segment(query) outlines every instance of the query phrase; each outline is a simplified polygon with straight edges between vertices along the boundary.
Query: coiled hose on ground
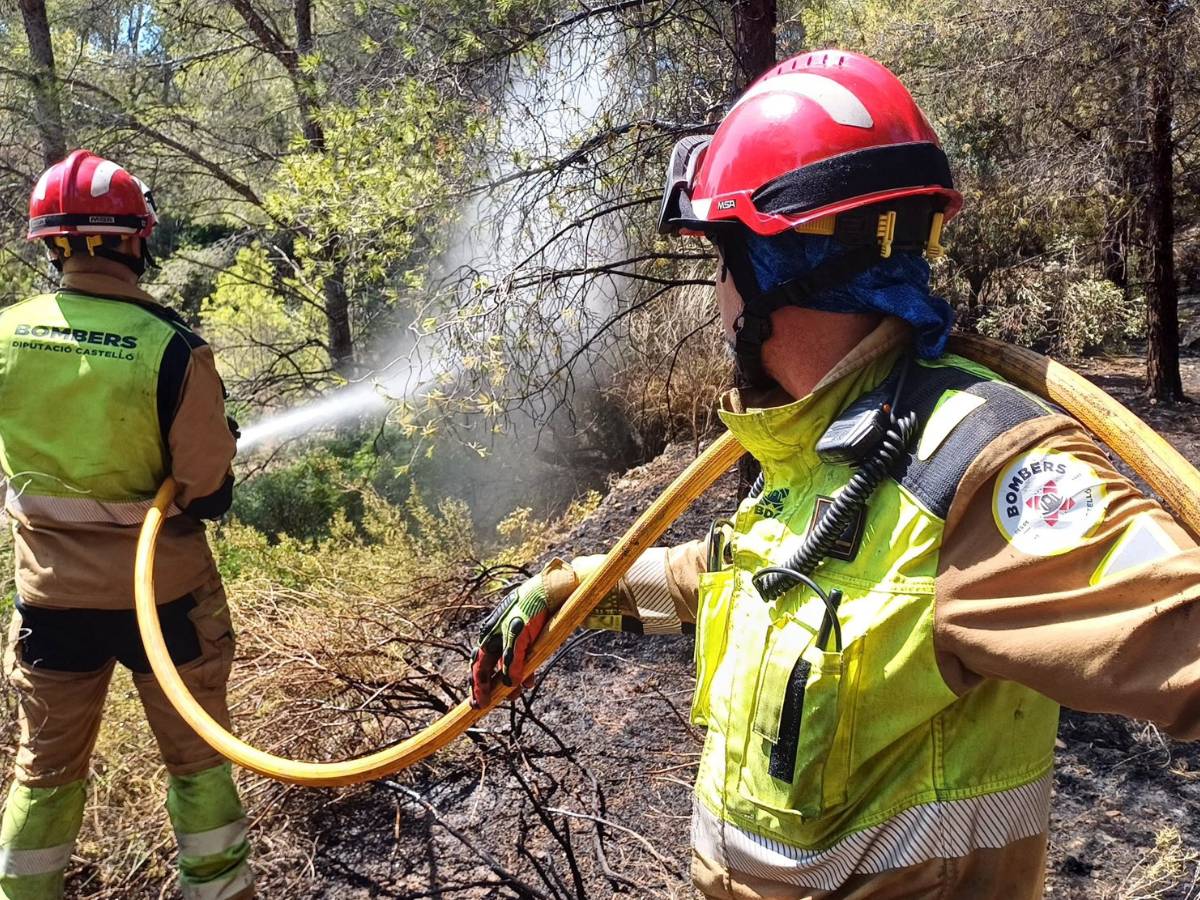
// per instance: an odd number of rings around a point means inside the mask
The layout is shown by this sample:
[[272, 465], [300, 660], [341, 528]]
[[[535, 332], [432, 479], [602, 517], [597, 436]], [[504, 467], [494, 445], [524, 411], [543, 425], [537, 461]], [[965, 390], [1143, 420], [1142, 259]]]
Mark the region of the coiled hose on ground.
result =
[[[218, 752], [240, 766], [281, 781], [312, 786], [346, 785], [378, 778], [410, 766], [449, 744], [489, 711], [472, 709], [465, 701], [420, 732], [398, 744], [355, 759], [333, 762], [294, 761], [259, 750], [232, 735], [203, 710], [184, 685], [164, 644], [158, 618], [153, 577], [156, 541], [167, 509], [175, 496], [176, 486], [170, 478], [161, 487], [140, 532], [135, 568], [135, 604], [140, 632], [152, 669], [172, 705], [195, 731]], [[1190, 532], [1200, 538], [1200, 473], [1159, 435], [1113, 398], [1068, 368], [1030, 351], [981, 337], [959, 336], [952, 341], [952, 349], [993, 369], [1007, 379], [1062, 406], [1118, 453], [1165, 501]], [[530, 671], [547, 662], [642, 553], [653, 545], [680, 513], [734, 464], [744, 451], [730, 434], [722, 435], [663, 492], [610, 551], [603, 564], [584, 580], [549, 624], [531, 652]], [[497, 685], [489, 710], [510, 696], [515, 689]]]

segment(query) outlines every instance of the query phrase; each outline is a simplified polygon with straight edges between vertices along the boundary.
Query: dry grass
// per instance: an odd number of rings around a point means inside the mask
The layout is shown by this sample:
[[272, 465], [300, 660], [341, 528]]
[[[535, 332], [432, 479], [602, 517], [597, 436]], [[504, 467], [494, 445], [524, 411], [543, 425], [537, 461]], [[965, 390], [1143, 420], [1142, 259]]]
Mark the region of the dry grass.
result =
[[1154, 847], [1144, 853], [1137, 863], [1115, 889], [1104, 892], [1101, 896], [1115, 900], [1164, 900], [1169, 897], [1184, 900], [1198, 896], [1197, 885], [1200, 878], [1200, 854], [1186, 847], [1180, 834], [1175, 828], [1167, 827], [1157, 833]]
[[731, 382], [731, 359], [721, 334], [711, 285], [683, 287], [630, 317], [626, 354], [606, 392], [617, 399], [625, 414], [639, 432], [650, 439], [647, 443], [679, 439], [697, 441], [711, 432], [715, 425], [715, 399]]
[[[238, 654], [229, 692], [238, 734], [256, 746], [286, 756], [319, 760], [349, 757], [405, 737], [461, 699], [466, 650], [462, 620], [476, 617], [516, 559], [528, 560], [534, 546], [567, 525], [534, 521], [523, 511], [512, 517], [506, 538], [518, 548], [482, 562], [466, 509], [450, 502], [432, 510], [417, 500], [401, 511], [368, 494], [363, 533], [340, 521], [329, 539], [315, 546], [285, 540], [273, 545], [255, 530], [233, 524], [214, 533], [214, 548], [225, 577], [238, 636]], [[89, 800], [67, 895], [95, 900], [178, 896], [173, 881], [174, 840], [164, 806], [166, 776], [129, 675], [119, 669], [111, 688], [93, 761]], [[251, 817], [256, 869], [271, 898], [310, 897], [312, 870], [311, 823], [297, 813], [296, 790], [241, 771], [238, 782]], [[17, 736], [13, 691], [5, 691], [3, 744], [5, 789], [11, 774]], [[573, 520], [593, 509], [597, 498], [589, 498], [567, 513]], [[453, 752], [434, 765], [454, 764]], [[9, 547], [3, 546], [0, 559], [11, 561]]]

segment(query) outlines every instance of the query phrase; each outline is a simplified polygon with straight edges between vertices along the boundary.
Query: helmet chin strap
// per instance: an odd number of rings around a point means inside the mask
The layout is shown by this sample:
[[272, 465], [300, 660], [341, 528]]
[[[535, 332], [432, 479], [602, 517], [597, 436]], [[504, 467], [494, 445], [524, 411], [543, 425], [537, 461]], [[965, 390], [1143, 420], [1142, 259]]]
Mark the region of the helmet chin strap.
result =
[[145, 272], [147, 265], [150, 261], [145, 254], [145, 247], [143, 244], [143, 256], [134, 256], [122, 253], [114, 249], [106, 247], [96, 248], [95, 255], [120, 263], [128, 267], [139, 277]]
[[807, 300], [848, 281], [875, 265], [880, 259], [878, 246], [855, 247], [838, 258], [818, 267], [803, 277], [789, 281], [768, 292], [761, 291], [750, 259], [746, 242], [740, 234], [725, 234], [719, 238], [723, 261], [743, 300], [743, 310], [734, 325], [734, 350], [739, 382], [746, 387], [760, 390], [772, 388], [776, 383], [766, 370], [763, 361], [763, 347], [772, 335], [771, 314], [777, 310], [789, 306], [807, 307]]

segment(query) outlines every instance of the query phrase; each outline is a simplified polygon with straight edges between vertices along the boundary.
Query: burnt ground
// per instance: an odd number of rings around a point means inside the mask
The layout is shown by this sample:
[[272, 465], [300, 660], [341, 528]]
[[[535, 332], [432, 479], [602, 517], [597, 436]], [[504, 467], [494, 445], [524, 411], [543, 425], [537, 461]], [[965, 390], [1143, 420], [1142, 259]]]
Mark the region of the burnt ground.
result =
[[[492, 897], [690, 897], [688, 866], [690, 792], [702, 736], [687, 723], [692, 681], [692, 641], [686, 637], [649, 637], [593, 632], [576, 637], [547, 667], [540, 683], [512, 708], [492, 713], [474, 739], [405, 781], [375, 785], [340, 796], [331, 793], [303, 830], [313, 845], [312, 896], [345, 898]], [[574, 531], [552, 540], [543, 561], [557, 555], [568, 558], [606, 549], [694, 455], [691, 447], [675, 446], [653, 462], [616, 480], [601, 506]], [[732, 472], [672, 526], [664, 540], [674, 544], [705, 533], [712, 518], [729, 513], [735, 501], [736, 477]], [[543, 822], [534, 808], [556, 809]], [[601, 828], [588, 816], [612, 823]]]
[[[296, 844], [310, 860], [303, 891], [295, 892], [295, 873], [263, 872], [264, 895], [354, 898], [613, 897], [693, 897], [687, 878], [690, 790], [701, 737], [686, 721], [691, 684], [691, 643], [689, 638], [641, 638], [603, 633], [580, 636], [559, 653], [537, 688], [511, 709], [495, 713], [445, 757], [401, 779], [343, 792], [290, 793], [279, 802], [293, 819]], [[1200, 746], [1174, 742], [1146, 725], [1121, 718], [1064, 711], [1061, 725], [1047, 879], [1049, 897], [1193, 897], [1194, 861], [1172, 871], [1155, 849], [1157, 836], [1176, 828], [1183, 853], [1200, 853]], [[691, 447], [672, 447], [662, 458], [617, 480], [599, 509], [570, 534], [552, 540], [552, 551], [566, 557], [606, 549], [693, 455]], [[1088, 363], [1082, 369], [1176, 444], [1193, 462], [1200, 461], [1200, 405], [1151, 406], [1140, 399], [1140, 359], [1115, 359]], [[684, 540], [704, 534], [711, 519], [732, 509], [736, 481], [730, 474], [673, 526], [666, 540]], [[1200, 360], [1186, 360], [1185, 381], [1193, 396], [1200, 396]]]

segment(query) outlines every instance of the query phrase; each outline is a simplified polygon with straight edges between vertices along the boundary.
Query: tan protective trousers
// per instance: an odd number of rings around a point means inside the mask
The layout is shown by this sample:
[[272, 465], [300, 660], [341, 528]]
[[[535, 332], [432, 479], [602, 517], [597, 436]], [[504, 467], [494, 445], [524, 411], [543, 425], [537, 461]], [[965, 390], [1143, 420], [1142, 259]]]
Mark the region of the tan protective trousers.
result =
[[[18, 693], [20, 736], [15, 777], [0, 825], [0, 898], [55, 900], [63, 896], [65, 874], [83, 818], [89, 760], [98, 735], [104, 701], [117, 659], [134, 669], [132, 677], [170, 777], [166, 802], [179, 847], [180, 886], [185, 900], [245, 900], [254, 894], [246, 820], [228, 764], [195, 734], [168, 702], [149, 670], [131, 615], [85, 610], [58, 610], [26, 606], [24, 615], [15, 609], [5, 661], [8, 678]], [[162, 607], [167, 642], [178, 647], [179, 672], [196, 699], [217, 720], [229, 728], [226, 688], [234, 653], [234, 637], [223, 587], [215, 572], [210, 581], [187, 597]], [[91, 671], [68, 671], [95, 666]]]
[[750, 874], [727, 868], [693, 850], [691, 875], [699, 894], [709, 900], [1039, 900], [1044, 894], [1047, 836], [1043, 833], [993, 849], [979, 849], [964, 857], [931, 860], [917, 865], [869, 874], [854, 875], [836, 891], [830, 892], [767, 881]]
[[[100, 726], [102, 709], [116, 661], [112, 659], [96, 671], [82, 673], [57, 671], [29, 665], [20, 657], [21, 615], [14, 612], [5, 659], [6, 673], [19, 698], [20, 743], [16, 763], [16, 779], [31, 787], [54, 787], [85, 778]], [[202, 706], [222, 725], [229, 728], [226, 688], [234, 652], [234, 637], [224, 590], [218, 575], [192, 594], [197, 605], [189, 614], [199, 640], [201, 657], [179, 666], [180, 675]], [[198, 737], [171, 706], [152, 674], [133, 674], [133, 680], [166, 767], [172, 775], [189, 775], [219, 765], [224, 760]]]

